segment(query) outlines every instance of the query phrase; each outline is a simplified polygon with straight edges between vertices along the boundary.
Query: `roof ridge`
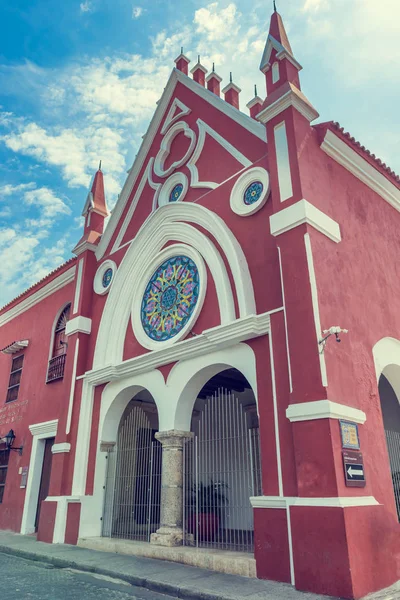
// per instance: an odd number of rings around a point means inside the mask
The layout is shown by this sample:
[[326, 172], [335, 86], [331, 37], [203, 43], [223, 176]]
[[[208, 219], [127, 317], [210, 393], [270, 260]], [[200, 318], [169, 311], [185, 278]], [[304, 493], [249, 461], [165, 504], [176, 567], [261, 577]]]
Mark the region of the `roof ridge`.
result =
[[1, 312], [12, 304], [16, 301], [21, 299], [22, 297], [26, 295], [39, 285], [44, 282], [56, 273], [60, 271], [66, 266], [72, 263], [77, 261], [77, 257], [72, 257], [51, 271], [44, 277], [33, 284], [11, 300], [4, 305], [0, 307], [0, 312]]
[[374, 154], [357, 140], [336, 121], [328, 121], [323, 123], [319, 123], [316, 127], [321, 126], [330, 126], [334, 129], [366, 155], [382, 169], [392, 178], [399, 184], [400, 182], [400, 176], [378, 157]]

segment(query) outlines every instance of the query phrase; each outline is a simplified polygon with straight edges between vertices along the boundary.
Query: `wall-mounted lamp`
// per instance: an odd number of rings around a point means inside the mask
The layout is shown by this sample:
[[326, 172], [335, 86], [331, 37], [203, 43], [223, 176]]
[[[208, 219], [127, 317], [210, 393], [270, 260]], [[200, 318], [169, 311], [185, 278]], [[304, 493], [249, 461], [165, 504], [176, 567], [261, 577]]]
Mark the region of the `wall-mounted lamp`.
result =
[[11, 450], [18, 451], [20, 456], [22, 456], [22, 452], [23, 448], [22, 446], [20, 447], [14, 448], [13, 445], [14, 441], [16, 437], [14, 431], [11, 429], [6, 435], [0, 438], [0, 441], [4, 442], [6, 446], [6, 450], [11, 451]]
[[334, 326], [326, 330], [323, 331], [324, 337], [317, 343], [321, 346], [320, 350], [320, 354], [324, 353], [325, 346], [328, 339], [331, 335], [335, 335], [336, 342], [340, 343], [341, 341], [340, 334], [344, 333], [347, 334], [348, 330], [347, 329], [343, 329], [339, 326]]

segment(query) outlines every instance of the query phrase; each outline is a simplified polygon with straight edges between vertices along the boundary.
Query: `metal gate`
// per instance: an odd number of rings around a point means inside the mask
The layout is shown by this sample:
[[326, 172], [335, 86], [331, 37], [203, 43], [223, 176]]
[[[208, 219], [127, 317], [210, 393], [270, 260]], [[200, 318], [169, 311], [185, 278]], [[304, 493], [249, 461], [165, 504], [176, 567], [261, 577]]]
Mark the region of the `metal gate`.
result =
[[154, 439], [155, 432], [145, 411], [140, 406], [134, 405], [128, 408], [121, 422], [116, 445], [107, 451], [107, 471], [103, 517], [102, 536], [145, 541], [150, 541], [150, 535], [159, 528], [160, 514], [161, 472], [162, 448], [160, 443]]
[[221, 388], [205, 400], [204, 406], [198, 416], [193, 418], [192, 429], [195, 433], [195, 437], [184, 444], [184, 544], [246, 552], [252, 552], [254, 548], [254, 535], [253, 512], [249, 498], [255, 495], [261, 495], [261, 465], [258, 420], [255, 403], [245, 407], [234, 394], [226, 389]]
[[398, 517], [400, 521], [400, 432], [385, 430], [387, 444], [389, 457], [393, 487]]

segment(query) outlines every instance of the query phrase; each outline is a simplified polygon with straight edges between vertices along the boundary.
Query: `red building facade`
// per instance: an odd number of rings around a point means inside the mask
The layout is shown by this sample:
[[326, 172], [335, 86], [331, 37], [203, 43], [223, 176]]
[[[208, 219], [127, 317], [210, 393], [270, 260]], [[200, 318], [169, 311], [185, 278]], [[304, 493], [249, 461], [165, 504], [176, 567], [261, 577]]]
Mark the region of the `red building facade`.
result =
[[400, 317], [392, 301], [400, 292], [396, 255], [400, 201], [400, 179], [334, 122], [312, 124], [319, 114], [301, 91], [298, 62], [290, 46], [280, 15], [274, 12], [260, 68], [266, 76], [267, 99], [256, 96], [248, 105], [250, 117], [239, 110], [239, 88], [231, 82], [220, 92], [221, 77], [197, 63], [189, 74], [189, 58], [180, 54], [111, 217], [107, 210], [101, 169], [96, 174], [84, 208], [84, 232], [74, 251], [75, 257], [0, 310], [0, 393], [6, 401], [0, 412], [0, 435], [12, 429], [22, 453], [11, 451], [5, 436], [0, 457], [0, 528], [36, 535], [48, 543], [95, 544], [105, 538], [138, 541], [147, 543], [151, 557], [184, 546], [194, 565], [198, 546], [231, 551], [235, 572], [241, 572], [234, 557], [240, 555], [244, 574], [291, 583], [299, 589], [356, 599], [398, 580], [399, 532], [395, 448], [400, 434]]

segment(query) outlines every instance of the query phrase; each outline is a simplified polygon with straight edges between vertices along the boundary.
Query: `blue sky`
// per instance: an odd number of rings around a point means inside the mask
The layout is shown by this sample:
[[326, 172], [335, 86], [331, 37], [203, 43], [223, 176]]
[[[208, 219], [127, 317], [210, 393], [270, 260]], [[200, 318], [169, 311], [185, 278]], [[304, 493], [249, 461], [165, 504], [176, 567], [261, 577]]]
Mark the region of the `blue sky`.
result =
[[[258, 68], [267, 33], [272, 4], [269, 0], [204, 1], [152, 0], [93, 0], [58, 2], [54, 0], [7, 0], [0, 4], [0, 307], [71, 256], [71, 250], [80, 236], [80, 215], [92, 176], [102, 158], [108, 204], [113, 207], [130, 167], [181, 46], [193, 61], [200, 54], [207, 69], [214, 62], [225, 83], [233, 70], [234, 81], [242, 88], [241, 106], [244, 111], [256, 82], [260, 95], [264, 96], [264, 79]], [[283, 17], [295, 56], [303, 66], [301, 76], [302, 88], [321, 115], [320, 121], [335, 120], [396, 171], [400, 173], [399, 136], [397, 106], [400, 93], [398, 27], [400, 19], [400, 2], [394, 0], [277, 0], [278, 9]]]

